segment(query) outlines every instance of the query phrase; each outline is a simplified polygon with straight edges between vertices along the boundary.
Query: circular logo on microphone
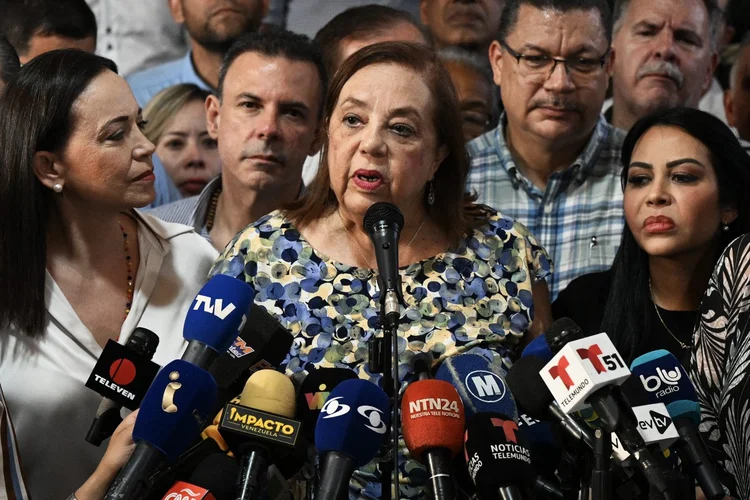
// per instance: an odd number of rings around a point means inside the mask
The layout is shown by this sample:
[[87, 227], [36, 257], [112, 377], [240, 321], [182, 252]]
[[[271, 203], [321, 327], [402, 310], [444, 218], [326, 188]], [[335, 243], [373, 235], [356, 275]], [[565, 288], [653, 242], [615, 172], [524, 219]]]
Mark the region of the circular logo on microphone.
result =
[[468, 374], [465, 379], [465, 384], [472, 396], [481, 401], [487, 403], [492, 403], [500, 401], [505, 396], [506, 390], [505, 383], [501, 377], [492, 372], [484, 370], [477, 370]]
[[116, 359], [111, 365], [109, 371], [110, 377], [112, 381], [121, 386], [125, 386], [131, 383], [135, 379], [136, 373], [136, 367], [129, 359]]

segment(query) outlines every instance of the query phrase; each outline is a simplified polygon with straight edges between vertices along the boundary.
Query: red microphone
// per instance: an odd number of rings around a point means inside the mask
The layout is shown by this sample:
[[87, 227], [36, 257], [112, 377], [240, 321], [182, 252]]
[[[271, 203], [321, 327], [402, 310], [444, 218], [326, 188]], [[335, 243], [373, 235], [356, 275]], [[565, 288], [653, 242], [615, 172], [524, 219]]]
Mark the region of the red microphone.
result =
[[210, 493], [208, 489], [202, 488], [189, 483], [180, 481], [174, 484], [163, 498], [162, 500], [215, 500], [215, 497]]
[[413, 457], [426, 465], [430, 475], [430, 484], [435, 500], [451, 500], [455, 498], [453, 482], [449, 472], [451, 459], [462, 450], [465, 424], [464, 408], [459, 394], [450, 383], [439, 380], [420, 380], [409, 385], [404, 393], [401, 406], [403, 435], [405, 443]]

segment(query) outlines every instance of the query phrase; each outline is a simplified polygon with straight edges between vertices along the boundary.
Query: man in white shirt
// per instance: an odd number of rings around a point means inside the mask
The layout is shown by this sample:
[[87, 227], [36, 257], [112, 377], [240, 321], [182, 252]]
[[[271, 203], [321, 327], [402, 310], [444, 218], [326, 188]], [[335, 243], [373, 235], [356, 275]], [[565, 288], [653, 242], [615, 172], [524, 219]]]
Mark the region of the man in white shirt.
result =
[[743, 39], [738, 50], [737, 55], [730, 74], [730, 87], [726, 92], [724, 103], [729, 124], [735, 127], [741, 139], [746, 141], [750, 141], [750, 32]]
[[117, 65], [122, 76], [182, 57], [188, 50], [187, 41], [182, 27], [173, 21], [167, 0], [140, 0], [136, 1], [110, 0], [86, 0], [97, 19], [98, 30], [97, 35], [97, 53], [113, 60]]

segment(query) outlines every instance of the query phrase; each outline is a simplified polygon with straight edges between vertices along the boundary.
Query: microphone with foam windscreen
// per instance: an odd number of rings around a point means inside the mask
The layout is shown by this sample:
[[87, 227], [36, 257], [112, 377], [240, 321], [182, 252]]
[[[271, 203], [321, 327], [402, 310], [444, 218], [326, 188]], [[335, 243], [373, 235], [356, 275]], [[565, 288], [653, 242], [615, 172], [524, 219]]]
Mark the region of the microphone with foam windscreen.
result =
[[239, 471], [238, 467], [234, 459], [223, 453], [213, 453], [204, 458], [191, 475], [188, 481], [177, 481], [161, 499], [163, 500], [233, 500], [233, 486]]
[[133, 410], [137, 408], [158, 371], [158, 366], [151, 361], [159, 343], [159, 338], [154, 332], [138, 326], [131, 334], [123, 346], [112, 340], [108, 341], [94, 368], [86, 386], [102, 393], [103, 397], [85, 438], [90, 443], [98, 446], [112, 435], [117, 427], [123, 420], [120, 413], [123, 406]]
[[215, 382], [207, 372], [184, 360], [174, 360], [168, 364], [159, 372], [144, 398], [131, 435], [136, 445], [132, 455], [110, 487], [105, 498], [110, 500], [142, 499], [148, 489], [148, 476], [165, 460], [169, 462], [173, 461], [195, 441], [209, 416], [215, 403], [217, 391]]
[[252, 287], [243, 281], [224, 275], [215, 275], [199, 290], [188, 311], [184, 322], [183, 335], [188, 345], [181, 359], [207, 370], [217, 357], [228, 349], [236, 339], [247, 321], [254, 295]]
[[345, 380], [334, 388], [322, 410], [315, 428], [315, 446], [319, 454], [322, 472], [316, 500], [339, 500], [346, 493], [349, 481], [355, 469], [369, 463], [377, 454], [385, 440], [387, 427], [389, 423], [389, 399], [382, 389], [370, 382], [361, 379]]
[[521, 357], [527, 357], [532, 356], [541, 359], [546, 362], [550, 361], [554, 355], [544, 334], [536, 337], [523, 349]]
[[534, 472], [531, 463], [531, 454], [523, 433], [519, 432], [517, 422], [508, 416], [496, 413], [477, 413], [468, 420], [465, 436], [465, 455], [470, 475], [476, 486], [478, 495], [481, 500], [488, 500], [498, 498], [505, 500], [523, 500], [534, 479]]
[[453, 481], [450, 474], [450, 460], [461, 451], [463, 444], [463, 433], [465, 425], [464, 410], [459, 394], [453, 386], [447, 382], [439, 380], [419, 380], [409, 385], [402, 396], [401, 410], [404, 441], [408, 450], [415, 459], [425, 464], [428, 470], [430, 488], [436, 500], [453, 500], [455, 496]]
[[238, 394], [240, 394], [249, 376], [262, 369], [278, 369], [289, 353], [294, 337], [276, 318], [267, 312], [264, 308], [253, 303], [248, 316], [251, 320], [246, 322], [227, 350], [221, 353], [213, 362], [208, 370], [216, 381], [219, 391], [218, 406], [217, 411]]
[[436, 379], [446, 381], [456, 388], [462, 400], [467, 420], [477, 412], [498, 412], [515, 419], [517, 415], [516, 405], [511, 392], [507, 387], [502, 373], [493, 366], [488, 359], [480, 355], [472, 354], [461, 354], [449, 358], [442, 363], [435, 376]]
[[296, 401], [297, 411], [297, 419], [302, 422], [302, 432], [309, 441], [314, 441], [315, 427], [321, 411], [325, 404], [331, 392], [342, 382], [357, 378], [356, 373], [352, 370], [344, 368], [317, 368], [309, 371], [299, 388]]
[[695, 389], [686, 372], [676, 357], [666, 350], [656, 350], [636, 358], [631, 365], [632, 374], [638, 378], [650, 402], [664, 404], [677, 429], [679, 439], [674, 446], [690, 474], [695, 477], [705, 496], [710, 500], [724, 499], [724, 490], [719, 481], [710, 455], [698, 432], [700, 421], [700, 406]]
[[237, 485], [237, 500], [248, 500], [258, 498], [261, 492], [262, 484], [269, 466], [279, 455], [295, 447], [300, 433], [301, 422], [292, 419], [295, 413], [295, 391], [291, 380], [282, 373], [272, 370], [261, 370], [250, 376], [240, 397], [240, 404], [227, 403], [218, 428], [232, 451], [239, 458], [241, 471]]

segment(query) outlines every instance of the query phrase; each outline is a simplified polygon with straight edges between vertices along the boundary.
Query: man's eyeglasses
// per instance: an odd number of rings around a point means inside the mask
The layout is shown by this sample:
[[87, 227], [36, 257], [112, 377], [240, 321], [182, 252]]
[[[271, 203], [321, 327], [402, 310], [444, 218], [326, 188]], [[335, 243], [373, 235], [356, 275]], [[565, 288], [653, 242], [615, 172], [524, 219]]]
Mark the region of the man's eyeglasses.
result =
[[513, 57], [517, 60], [522, 74], [527, 77], [540, 77], [540, 79], [545, 79], [552, 75], [558, 63], [562, 63], [568, 75], [579, 81], [586, 81], [597, 76], [605, 64], [609, 49], [599, 58], [588, 58], [578, 57], [558, 58], [547, 55], [528, 55], [519, 53], [509, 47], [505, 41], [500, 41], [501, 46]]

